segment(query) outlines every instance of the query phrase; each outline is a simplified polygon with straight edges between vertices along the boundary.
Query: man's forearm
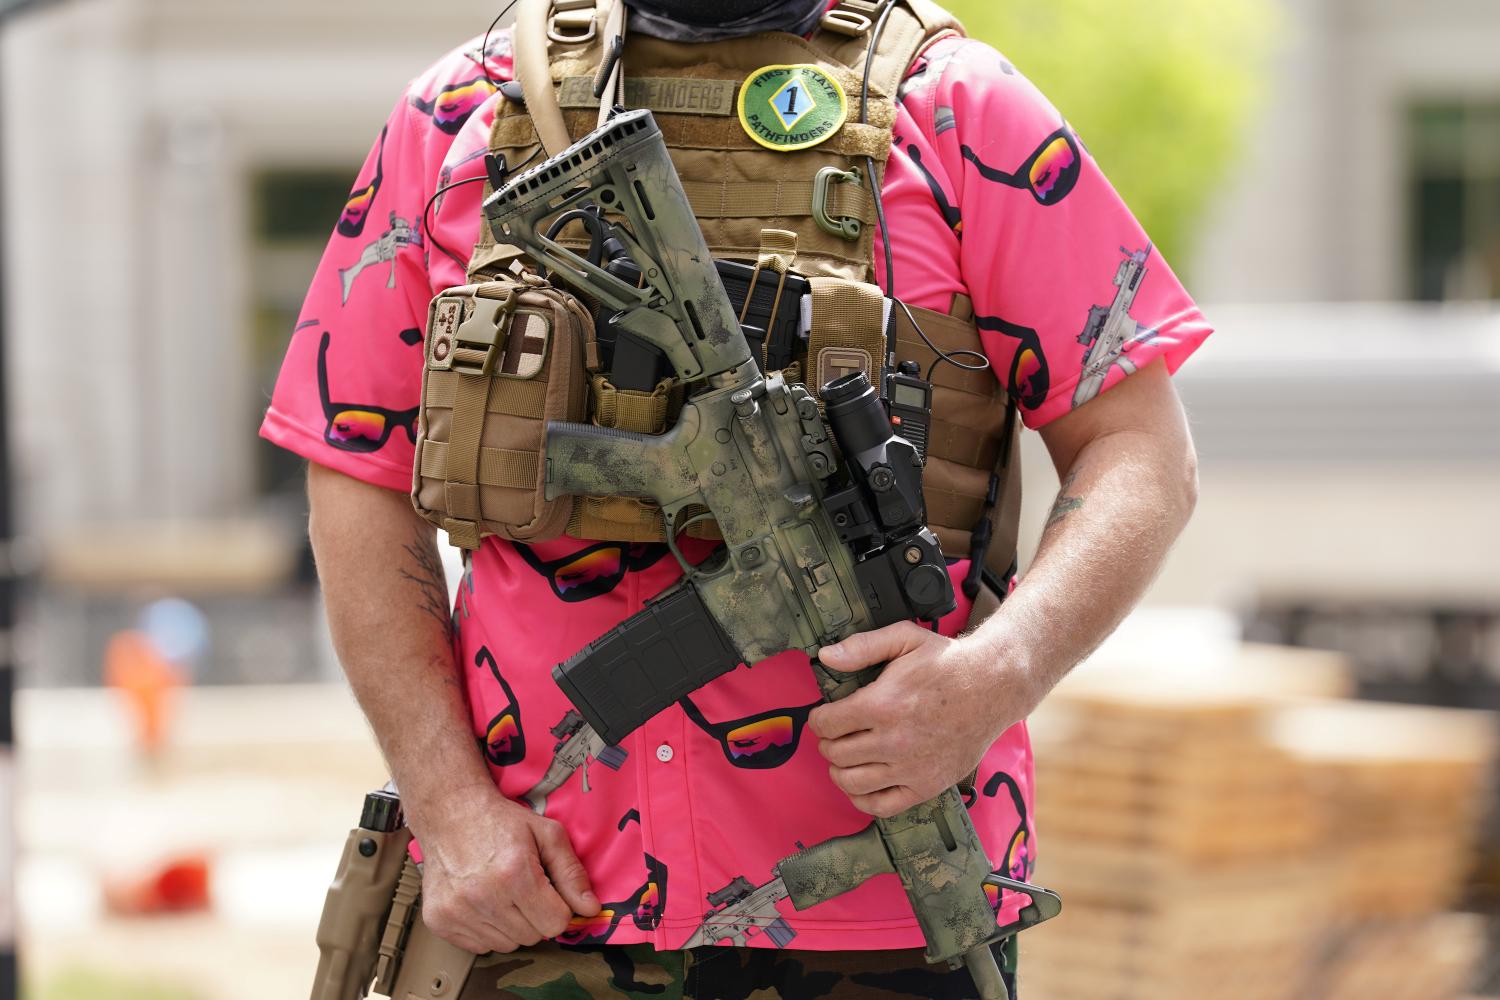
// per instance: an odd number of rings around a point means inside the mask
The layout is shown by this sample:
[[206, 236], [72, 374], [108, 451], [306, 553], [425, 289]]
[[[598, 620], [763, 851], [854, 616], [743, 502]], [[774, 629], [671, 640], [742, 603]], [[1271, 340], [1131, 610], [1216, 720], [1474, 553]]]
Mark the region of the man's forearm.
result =
[[1196, 475], [1190, 446], [1183, 437], [1146, 430], [1124, 430], [1097, 438], [1080, 449], [1064, 475], [1033, 565], [999, 612], [972, 635], [975, 640], [992, 645], [1000, 657], [1024, 668], [1024, 675], [1036, 684], [1033, 700], [1039, 700], [1076, 664], [1094, 650], [1118, 625], [1143, 596], [1191, 514], [1196, 498]]
[[453, 660], [447, 588], [432, 528], [416, 516], [405, 496], [314, 465], [309, 473], [310, 529], [334, 645], [355, 695], [371, 725], [418, 832], [435, 811], [461, 807], [466, 797], [452, 793], [474, 785], [492, 786], [492, 781], [476, 747], [465, 702], [461, 666]]

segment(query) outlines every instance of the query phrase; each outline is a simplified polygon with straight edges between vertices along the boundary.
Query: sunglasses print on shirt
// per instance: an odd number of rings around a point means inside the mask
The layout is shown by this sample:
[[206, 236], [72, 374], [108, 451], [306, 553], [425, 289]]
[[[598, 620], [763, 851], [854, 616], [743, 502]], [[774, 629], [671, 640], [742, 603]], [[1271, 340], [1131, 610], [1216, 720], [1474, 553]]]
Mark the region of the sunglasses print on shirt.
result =
[[660, 923], [665, 906], [666, 866], [647, 853], [645, 857], [648, 871], [645, 883], [631, 895], [622, 901], [603, 904], [599, 913], [591, 917], [574, 916], [567, 929], [555, 938], [557, 942], [571, 946], [604, 944], [612, 937], [623, 920], [629, 917], [638, 929], [645, 931], [655, 930]]
[[447, 135], [457, 135], [467, 120], [497, 89], [496, 84], [483, 75], [469, 80], [450, 84], [431, 100], [414, 97], [410, 100], [414, 107], [431, 117], [434, 126]]
[[1026, 409], [1035, 410], [1046, 401], [1050, 387], [1050, 367], [1043, 351], [1038, 332], [1034, 329], [1010, 322], [999, 317], [977, 316], [974, 323], [981, 329], [997, 332], [1019, 341], [1009, 369], [1007, 385], [1009, 391]]
[[962, 155], [974, 164], [983, 179], [1030, 192], [1039, 204], [1050, 207], [1059, 203], [1074, 189], [1081, 172], [1081, 157], [1078, 144], [1070, 129], [1064, 125], [1044, 139], [1013, 174], [988, 165], [967, 145], [960, 146]]
[[612, 592], [630, 571], [644, 570], [659, 561], [669, 550], [662, 543], [626, 543], [604, 542], [594, 544], [567, 556], [551, 560], [541, 560], [525, 543], [514, 543], [514, 547], [528, 566], [547, 579], [555, 596], [564, 602], [579, 603]]
[[488, 762], [498, 767], [506, 767], [520, 762], [525, 756], [526, 746], [518, 701], [509, 685], [501, 674], [496, 660], [486, 646], [482, 646], [475, 655], [475, 667], [488, 667], [507, 701], [488, 723], [485, 734], [479, 740]]
[[385, 126], [382, 130], [379, 142], [375, 175], [368, 184], [351, 192], [336, 227], [337, 234], [350, 238], [360, 236], [364, 230], [371, 206], [383, 182], [383, 152], [389, 126]]
[[[985, 785], [982, 793], [988, 797], [996, 797], [1002, 785], [1006, 788], [1019, 820], [1017, 828], [1008, 840], [1004, 865], [1002, 872], [1009, 878], [1020, 881], [1028, 881], [1034, 870], [1035, 857], [1032, 848], [1032, 840], [1025, 800], [1014, 778], [1003, 772], [996, 772]], [[985, 885], [984, 890], [992, 908], [998, 916], [1006, 890], [994, 885]]]
[[963, 224], [960, 210], [949, 202], [947, 196], [935, 176], [927, 168], [923, 161], [920, 149], [914, 144], [907, 144], [906, 153], [922, 174], [933, 196], [946, 223], [955, 234], [962, 234]]
[[803, 729], [810, 713], [821, 701], [795, 708], [777, 709], [724, 723], [711, 723], [688, 696], [679, 701], [680, 706], [690, 719], [719, 744], [727, 762], [738, 769], [759, 770], [778, 768], [790, 760], [798, 748]]
[[[641, 931], [653, 931], [660, 925], [665, 909], [668, 872], [666, 866], [650, 854], [643, 852], [646, 869], [645, 882], [632, 895], [621, 901], [603, 904], [599, 914], [592, 917], [575, 916], [565, 931], [554, 940], [568, 945], [603, 944], [611, 938], [622, 921], [628, 916]], [[622, 832], [631, 821], [639, 823], [639, 811], [632, 808], [619, 822], [618, 829]]]
[[357, 453], [372, 453], [384, 447], [396, 427], [403, 428], [412, 444], [416, 442], [419, 407], [398, 411], [369, 404], [332, 401], [328, 381], [327, 355], [331, 341], [331, 334], [325, 330], [321, 337], [317, 365], [319, 394], [326, 422], [324, 441], [336, 449]]

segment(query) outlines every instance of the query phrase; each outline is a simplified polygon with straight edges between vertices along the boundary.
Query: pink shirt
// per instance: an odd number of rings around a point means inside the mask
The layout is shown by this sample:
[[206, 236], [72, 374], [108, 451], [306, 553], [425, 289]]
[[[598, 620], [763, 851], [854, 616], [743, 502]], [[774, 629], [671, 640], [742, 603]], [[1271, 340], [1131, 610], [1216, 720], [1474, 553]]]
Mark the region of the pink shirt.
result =
[[[1028, 427], [1039, 427], [1096, 394], [1160, 355], [1174, 371], [1211, 330], [1059, 112], [996, 51], [976, 41], [948, 39], [932, 45], [905, 82], [885, 191], [899, 295], [911, 304], [945, 310], [955, 291], [972, 296], [994, 371], [1019, 395]], [[608, 912], [569, 931], [564, 941], [680, 947], [700, 928], [710, 894], [742, 875], [755, 886], [769, 880], [773, 863], [804, 845], [857, 831], [870, 822], [835, 788], [804, 722], [818, 695], [804, 656], [785, 654], [719, 678], [691, 697], [693, 712], [670, 707], [588, 770], [589, 791], [577, 773], [549, 798], [545, 812], [563, 823]], [[479, 63], [478, 39], [443, 58], [408, 87], [371, 153], [315, 276], [262, 429], [264, 437], [313, 461], [392, 490], [409, 491], [427, 304], [439, 290], [465, 282], [465, 260], [479, 233], [481, 184], [466, 184], [438, 197], [423, 233], [423, 208], [442, 185], [480, 176], [497, 98]], [[591, 544], [568, 538], [528, 548], [489, 539], [474, 557], [455, 609], [457, 655], [465, 673], [475, 733], [501, 790], [519, 799], [547, 772], [557, 741], [549, 731], [570, 709], [550, 670], [674, 581], [680, 571], [662, 545]], [[1037, 851], [1031, 751], [1024, 722], [1007, 731], [985, 756], [970, 812], [993, 862], [1017, 878], [1032, 873]], [[920, 948], [923, 940], [896, 877], [884, 876], [801, 914], [780, 903], [798, 949]], [[1132, 293], [1127, 312], [1135, 321], [1118, 364], [1106, 355], [1086, 380], [1087, 330]], [[493, 39], [487, 65], [496, 81], [511, 76], [509, 36]], [[1026, 900], [1006, 891], [996, 900], [999, 920], [1009, 923]], [[969, 610], [960, 593], [960, 608], [941, 623], [947, 635], [959, 630]], [[748, 943], [773, 946], [764, 933]], [[961, 581], [966, 561], [951, 567]]]

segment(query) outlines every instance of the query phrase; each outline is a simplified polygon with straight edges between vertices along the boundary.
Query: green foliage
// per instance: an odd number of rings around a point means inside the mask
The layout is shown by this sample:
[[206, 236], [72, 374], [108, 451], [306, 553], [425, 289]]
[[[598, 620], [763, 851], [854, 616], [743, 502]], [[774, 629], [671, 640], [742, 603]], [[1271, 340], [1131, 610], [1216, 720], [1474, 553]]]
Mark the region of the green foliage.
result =
[[25, 995], [31, 1000], [138, 1000], [202, 1000], [201, 995], [183, 988], [92, 969], [74, 967], [63, 971], [45, 981], [41, 986], [28, 990]]
[[1280, 19], [1274, 0], [1155, 0], [1125, 4], [1117, 0], [1059, 0], [1025, 4], [984, 0], [951, 0], [945, 5], [962, 19], [970, 35], [997, 47], [1061, 109], [1168, 260], [1184, 263], [1199, 216], [1217, 185], [1224, 180], [1240, 146], [1243, 130], [1263, 90], [1270, 44]]

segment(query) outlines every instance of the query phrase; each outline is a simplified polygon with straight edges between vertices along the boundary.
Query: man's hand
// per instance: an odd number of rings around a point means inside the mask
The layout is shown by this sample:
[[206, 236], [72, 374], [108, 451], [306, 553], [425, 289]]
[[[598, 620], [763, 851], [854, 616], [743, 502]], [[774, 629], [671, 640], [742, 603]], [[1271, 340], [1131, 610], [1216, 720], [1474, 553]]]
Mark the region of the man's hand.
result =
[[398, 787], [411, 826], [424, 851], [423, 912], [427, 925], [440, 937], [476, 953], [509, 952], [562, 932], [573, 915], [594, 916], [600, 906], [561, 826], [501, 796], [474, 741], [461, 672], [454, 661], [447, 590], [432, 527], [417, 517], [406, 496], [313, 464], [309, 473], [310, 529], [334, 643], [352, 687], [375, 732]]
[[600, 912], [600, 904], [562, 826], [500, 796], [491, 784], [453, 797], [454, 814], [441, 817], [426, 816], [420, 841], [423, 851], [423, 921], [438, 936], [473, 953], [510, 952], [562, 934], [574, 915], [593, 916]]
[[879, 679], [848, 697], [813, 710], [808, 723], [819, 738], [819, 751], [830, 763], [830, 777], [861, 811], [886, 818], [934, 797], [969, 774], [1001, 732], [1030, 713], [1042, 696], [1028, 680], [1028, 671], [1010, 668], [993, 648], [970, 637], [952, 640], [912, 623], [900, 623], [851, 637], [819, 651], [819, 662], [834, 671], [854, 672], [882, 662], [889, 662]]

